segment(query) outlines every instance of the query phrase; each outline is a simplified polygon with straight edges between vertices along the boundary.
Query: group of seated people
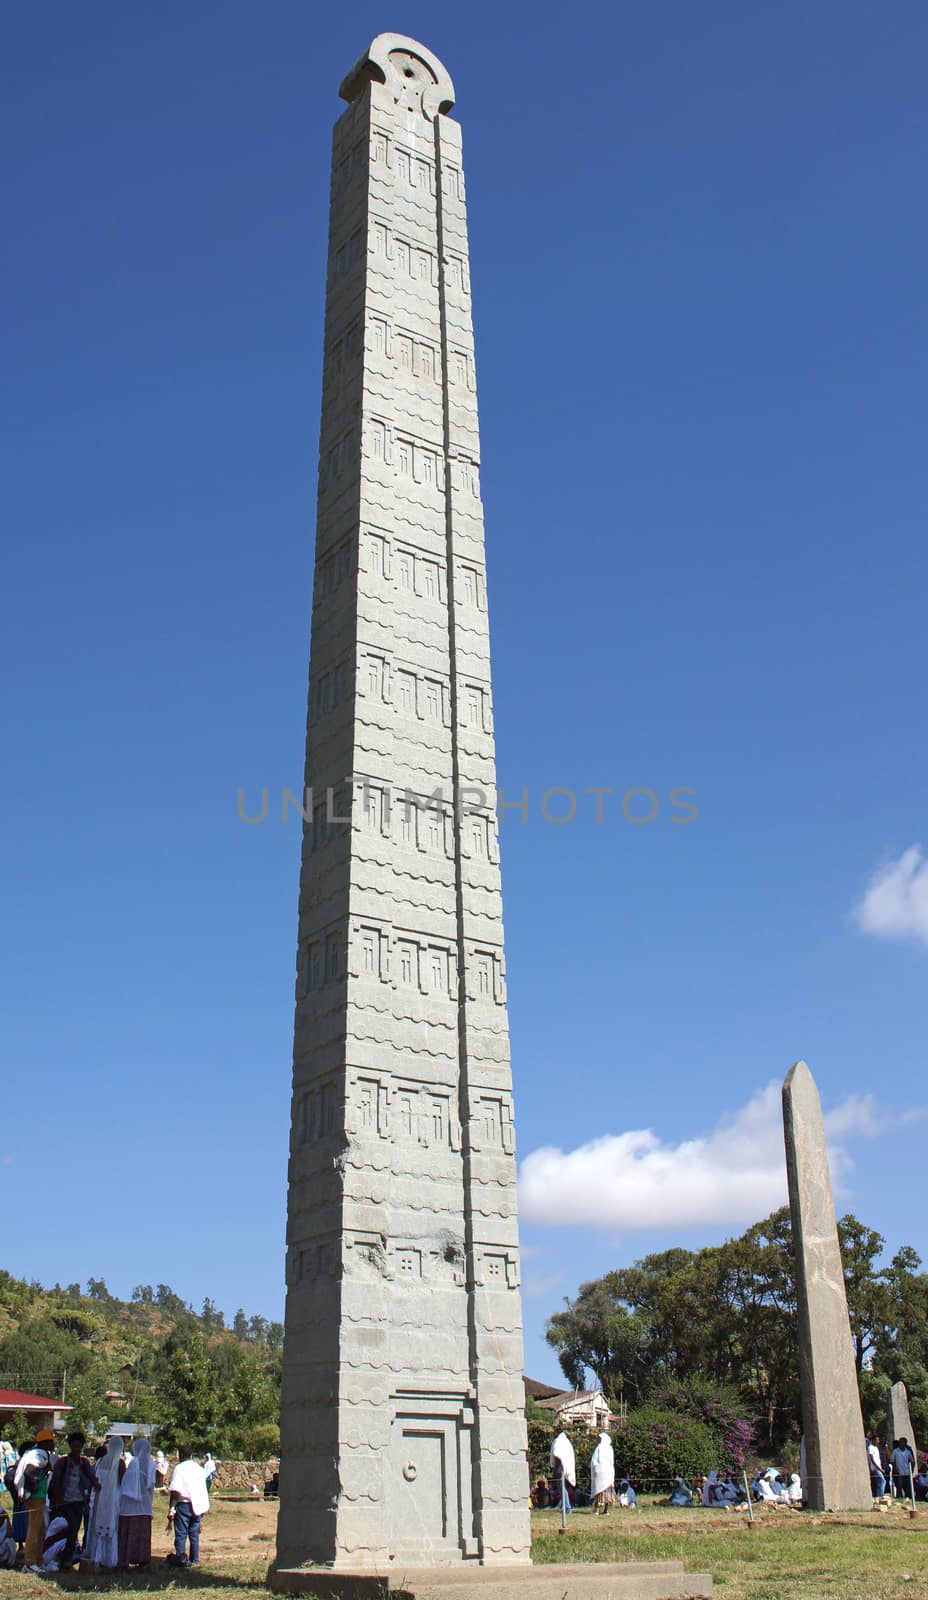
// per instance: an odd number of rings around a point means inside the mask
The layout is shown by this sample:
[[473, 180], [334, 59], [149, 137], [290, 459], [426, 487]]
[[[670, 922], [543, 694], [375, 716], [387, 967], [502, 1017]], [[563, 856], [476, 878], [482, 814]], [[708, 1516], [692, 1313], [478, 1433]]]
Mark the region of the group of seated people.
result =
[[[535, 1509], [553, 1509], [561, 1506], [562, 1486], [560, 1475], [552, 1475], [551, 1479], [544, 1477], [537, 1478], [532, 1485], [530, 1495], [531, 1506]], [[621, 1478], [615, 1483], [614, 1497], [611, 1502], [625, 1508], [637, 1508], [637, 1495], [634, 1487], [627, 1478]], [[568, 1485], [568, 1509], [590, 1506], [593, 1502], [593, 1496], [573, 1484]]]
[[[699, 1505], [709, 1508], [743, 1508], [749, 1503], [743, 1482], [739, 1482], [735, 1472], [714, 1469], [706, 1476], [697, 1473], [691, 1489], [681, 1475], [675, 1475], [669, 1501], [672, 1506], [684, 1507]], [[773, 1505], [802, 1506], [802, 1487], [798, 1473], [785, 1474], [772, 1467], [763, 1472], [758, 1471], [749, 1488], [754, 1500]]]

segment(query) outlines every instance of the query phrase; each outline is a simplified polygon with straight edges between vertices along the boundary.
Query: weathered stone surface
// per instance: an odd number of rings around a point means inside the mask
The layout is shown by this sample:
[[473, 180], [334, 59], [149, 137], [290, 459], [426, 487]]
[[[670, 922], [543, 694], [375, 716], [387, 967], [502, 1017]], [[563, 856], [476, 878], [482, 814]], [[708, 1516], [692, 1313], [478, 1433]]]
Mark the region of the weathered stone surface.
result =
[[506, 1566], [474, 1569], [473, 1564], [442, 1571], [408, 1569], [382, 1576], [279, 1569], [269, 1573], [270, 1589], [287, 1594], [310, 1593], [322, 1600], [385, 1600], [399, 1592], [415, 1596], [415, 1600], [518, 1600], [712, 1600], [713, 1586], [710, 1575], [685, 1572], [679, 1561], [611, 1564], [600, 1563], [539, 1565], [532, 1568]]
[[278, 1558], [281, 1567], [315, 1562], [347, 1571], [529, 1562], [529, 1543], [513, 1123], [495, 798], [495, 758], [468, 252], [460, 128], [447, 115], [455, 97], [447, 71], [426, 48], [398, 35], [381, 35], [348, 76], [340, 89], [348, 104], [334, 131], [313, 617], [297, 967]]
[[887, 1410], [886, 1439], [887, 1450], [891, 1450], [895, 1440], [904, 1437], [918, 1460], [917, 1447], [909, 1410], [906, 1386], [900, 1381], [892, 1385], [889, 1392]]
[[864, 1432], [828, 1162], [824, 1124], [817, 1087], [806, 1063], [798, 1060], [786, 1075], [782, 1097], [790, 1210], [797, 1272], [799, 1354], [806, 1475], [804, 1487], [807, 1504], [815, 1510], [864, 1509], [872, 1505]]

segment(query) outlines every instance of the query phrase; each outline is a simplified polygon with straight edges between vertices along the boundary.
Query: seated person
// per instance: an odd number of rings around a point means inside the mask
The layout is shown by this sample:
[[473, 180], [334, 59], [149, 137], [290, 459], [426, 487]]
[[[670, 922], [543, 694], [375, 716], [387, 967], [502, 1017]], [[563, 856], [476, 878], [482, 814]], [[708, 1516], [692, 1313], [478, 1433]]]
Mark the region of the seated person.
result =
[[265, 1499], [277, 1497], [279, 1493], [279, 1470], [273, 1472], [269, 1480], [265, 1482], [263, 1494]]
[[743, 1493], [736, 1484], [731, 1473], [726, 1473], [718, 1486], [718, 1503], [724, 1505], [736, 1505], [743, 1497]]
[[692, 1507], [694, 1500], [693, 1493], [680, 1475], [676, 1474], [674, 1478], [670, 1501], [671, 1505], [686, 1507]]
[[637, 1496], [635, 1491], [627, 1479], [623, 1478], [618, 1485], [618, 1504], [623, 1507], [630, 1508], [637, 1508]]
[[720, 1475], [717, 1469], [712, 1469], [704, 1481], [702, 1492], [702, 1503], [704, 1507], [718, 1506], [721, 1502], [720, 1497], [721, 1486], [720, 1481]]
[[925, 1464], [915, 1476], [914, 1481], [916, 1501], [928, 1501], [928, 1464]]
[[782, 1490], [782, 1481], [774, 1468], [770, 1468], [757, 1480], [758, 1496], [765, 1504], [784, 1504], [785, 1496]]
[[549, 1486], [547, 1478], [539, 1477], [532, 1487], [530, 1498], [532, 1507], [537, 1509], [549, 1507]]

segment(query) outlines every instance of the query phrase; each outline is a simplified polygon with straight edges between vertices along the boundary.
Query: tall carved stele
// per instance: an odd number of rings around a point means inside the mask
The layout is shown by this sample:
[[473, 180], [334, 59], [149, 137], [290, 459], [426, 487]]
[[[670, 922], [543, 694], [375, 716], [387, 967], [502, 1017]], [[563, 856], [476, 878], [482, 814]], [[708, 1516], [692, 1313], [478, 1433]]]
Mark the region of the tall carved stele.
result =
[[325, 1563], [343, 1570], [530, 1560], [512, 1105], [495, 804], [495, 765], [473, 338], [460, 127], [448, 117], [454, 89], [443, 65], [417, 41], [388, 34], [379, 36], [340, 86], [348, 105], [334, 129], [306, 779], [314, 793], [302, 844], [290, 1170], [278, 1567]]
[[798, 1347], [805, 1458], [804, 1502], [813, 1510], [870, 1509], [873, 1502], [844, 1275], [830, 1178], [825, 1129], [817, 1087], [806, 1062], [798, 1061], [791, 1066], [783, 1085], [782, 1098], [791, 1227], [795, 1259], [798, 1312]]

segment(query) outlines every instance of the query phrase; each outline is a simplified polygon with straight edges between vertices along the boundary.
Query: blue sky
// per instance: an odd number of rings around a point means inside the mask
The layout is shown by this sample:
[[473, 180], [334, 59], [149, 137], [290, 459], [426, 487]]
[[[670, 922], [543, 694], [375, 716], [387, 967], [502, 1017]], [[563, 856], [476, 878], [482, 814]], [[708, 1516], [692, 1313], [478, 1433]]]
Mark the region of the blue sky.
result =
[[[841, 1199], [888, 1238], [928, 1250], [918, 1186], [925, 1141], [928, 902], [925, 709], [926, 457], [925, 9], [917, 4], [643, 5], [412, 4], [400, 9], [165, 0], [157, 8], [42, 0], [9, 12], [3, 80], [8, 368], [3, 443], [5, 492], [2, 1167], [8, 1197], [45, 1180], [65, 1198], [71, 1171], [94, 1202], [9, 1205], [3, 1264], [44, 1281], [104, 1276], [116, 1293], [148, 1281], [273, 1317], [280, 1314], [299, 832], [295, 820], [243, 825], [235, 793], [298, 788], [302, 769], [330, 138], [340, 78], [377, 31], [409, 31], [444, 59], [456, 83], [468, 182], [500, 782], [530, 794], [531, 817], [503, 825], [503, 867], [517, 1127], [525, 1178], [527, 1369], [556, 1376], [543, 1321], [582, 1280], [661, 1246], [723, 1239], [778, 1201], [782, 1180], [773, 1082], [804, 1054], [830, 1108]], [[589, 796], [566, 827], [540, 817], [544, 789], [613, 785], [599, 826]], [[647, 826], [624, 820], [620, 796], [631, 786], [654, 789], [661, 809]], [[697, 820], [674, 826], [667, 801], [674, 785], [696, 789]], [[126, 1204], [112, 1182], [117, 1159], [125, 1163]]]

